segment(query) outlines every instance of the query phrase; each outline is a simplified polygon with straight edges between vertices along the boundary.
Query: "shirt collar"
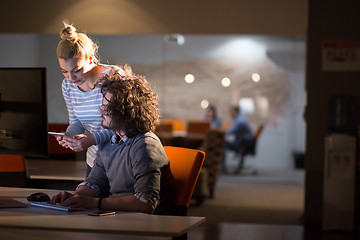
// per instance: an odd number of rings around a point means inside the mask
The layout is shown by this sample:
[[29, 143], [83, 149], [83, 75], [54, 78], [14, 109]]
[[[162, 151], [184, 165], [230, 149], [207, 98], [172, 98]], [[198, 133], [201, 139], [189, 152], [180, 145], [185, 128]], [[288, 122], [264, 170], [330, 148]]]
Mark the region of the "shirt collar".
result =
[[127, 141], [128, 137], [127, 136], [121, 137], [118, 135], [114, 133], [114, 134], [111, 139], [110, 142], [112, 144], [121, 144]]

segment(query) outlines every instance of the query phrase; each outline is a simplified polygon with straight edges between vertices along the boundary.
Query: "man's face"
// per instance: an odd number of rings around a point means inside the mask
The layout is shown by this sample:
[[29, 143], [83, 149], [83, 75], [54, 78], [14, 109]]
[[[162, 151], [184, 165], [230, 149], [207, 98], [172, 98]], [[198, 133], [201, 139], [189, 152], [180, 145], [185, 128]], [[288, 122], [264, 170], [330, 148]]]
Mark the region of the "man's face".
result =
[[230, 116], [235, 119], [236, 118], [238, 114], [236, 110], [232, 109], [230, 109]]
[[107, 92], [104, 97], [102, 106], [101, 107], [98, 111], [102, 116], [102, 127], [109, 129], [112, 129], [111, 122], [111, 118], [106, 110], [107, 106], [111, 100], [112, 96], [113, 95]]

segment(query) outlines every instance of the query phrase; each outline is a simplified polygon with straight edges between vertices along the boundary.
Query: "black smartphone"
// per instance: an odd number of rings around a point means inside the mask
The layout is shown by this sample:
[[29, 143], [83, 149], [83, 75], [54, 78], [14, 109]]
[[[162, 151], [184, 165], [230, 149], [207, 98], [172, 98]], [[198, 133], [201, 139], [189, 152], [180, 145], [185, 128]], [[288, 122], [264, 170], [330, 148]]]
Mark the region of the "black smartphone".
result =
[[111, 215], [115, 215], [115, 212], [113, 211], [97, 211], [95, 212], [91, 212], [87, 214], [90, 216], [104, 216]]

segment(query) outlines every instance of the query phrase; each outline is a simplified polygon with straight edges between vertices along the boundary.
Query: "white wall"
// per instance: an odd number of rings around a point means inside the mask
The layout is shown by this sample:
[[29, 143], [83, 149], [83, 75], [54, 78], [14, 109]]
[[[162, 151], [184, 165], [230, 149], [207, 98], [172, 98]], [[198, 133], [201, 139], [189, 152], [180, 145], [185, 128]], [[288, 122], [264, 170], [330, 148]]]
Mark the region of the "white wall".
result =
[[39, 61], [39, 42], [40, 36], [35, 34], [0, 34], [0, 61], [1, 67], [38, 67]]
[[[268, 96], [274, 103], [270, 103], [278, 108], [272, 110], [272, 114], [258, 143], [258, 151], [256, 156], [248, 159], [249, 164], [255, 163], [258, 168], [267, 168], [284, 169], [293, 167], [292, 152], [305, 152], [305, 123], [302, 117], [306, 96], [304, 89], [304, 40], [296, 38], [254, 36], [246, 36], [254, 39], [266, 49], [267, 55], [260, 63], [250, 63], [249, 59], [226, 57], [224, 48], [229, 42], [244, 36], [232, 35], [218, 35], [214, 36], [196, 35], [187, 35], [185, 45], [180, 46], [173, 42], [163, 41], [164, 36], [160, 35], [97, 35], [92, 37], [99, 43], [101, 62], [115, 64], [129, 63], [134, 67], [135, 71], [144, 73], [154, 85], [160, 96], [163, 117], [202, 118], [204, 112], [199, 106], [199, 101], [205, 96], [217, 104], [220, 115], [224, 120], [228, 120], [228, 107], [238, 96], [254, 95], [257, 90]], [[0, 34], [0, 67], [47, 67], [48, 119], [49, 123], [67, 123], [67, 114], [61, 92], [61, 82], [63, 78], [56, 59], [55, 50], [59, 39], [58, 35], [20, 34]], [[248, 80], [249, 74], [259, 69], [265, 81], [260, 85], [254, 88]], [[222, 89], [217, 82], [224, 75], [231, 75], [233, 84], [231, 89]], [[190, 71], [196, 73], [197, 82], [191, 85], [185, 84], [183, 80], [184, 73]], [[255, 118], [254, 127], [258, 124]]]

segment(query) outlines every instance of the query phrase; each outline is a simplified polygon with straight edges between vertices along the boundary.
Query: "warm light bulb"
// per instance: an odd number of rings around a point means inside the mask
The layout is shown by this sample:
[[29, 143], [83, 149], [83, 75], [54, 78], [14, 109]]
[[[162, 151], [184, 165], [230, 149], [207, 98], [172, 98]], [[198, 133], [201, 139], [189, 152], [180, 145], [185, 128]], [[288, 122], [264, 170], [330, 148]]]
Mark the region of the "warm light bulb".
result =
[[227, 87], [230, 86], [231, 82], [232, 81], [228, 78], [223, 78], [221, 82], [221, 83], [223, 87]]
[[195, 79], [194, 77], [195, 76], [191, 74], [187, 74], [185, 77], [185, 82], [189, 83], [189, 84], [193, 83]]
[[252, 80], [255, 82], [259, 82], [260, 80], [260, 75], [257, 73], [253, 73], [252, 76]]
[[206, 109], [209, 105], [209, 101], [207, 99], [203, 99], [200, 104], [202, 109]]

